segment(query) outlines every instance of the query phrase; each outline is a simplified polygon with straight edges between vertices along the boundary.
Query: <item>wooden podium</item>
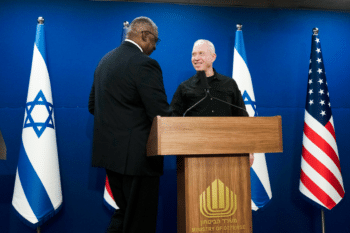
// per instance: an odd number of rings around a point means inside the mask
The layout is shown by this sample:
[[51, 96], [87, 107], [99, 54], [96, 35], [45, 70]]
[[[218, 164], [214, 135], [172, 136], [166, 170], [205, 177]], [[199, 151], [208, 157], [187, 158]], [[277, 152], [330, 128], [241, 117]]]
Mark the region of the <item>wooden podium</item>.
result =
[[226, 233], [237, 232], [241, 233], [252, 232], [252, 224], [249, 153], [264, 153], [283, 152], [281, 116], [271, 117], [161, 117], [157, 116], [153, 122], [147, 145], [147, 156], [154, 156], [177, 155], [177, 186], [178, 194], [177, 233], [213, 233]]

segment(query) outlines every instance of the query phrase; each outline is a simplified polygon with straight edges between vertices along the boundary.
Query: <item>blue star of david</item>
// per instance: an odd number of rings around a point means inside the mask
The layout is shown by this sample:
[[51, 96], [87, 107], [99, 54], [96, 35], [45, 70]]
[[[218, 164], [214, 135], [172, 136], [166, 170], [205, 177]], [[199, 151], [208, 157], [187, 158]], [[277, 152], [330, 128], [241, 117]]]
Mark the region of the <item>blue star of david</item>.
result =
[[251, 105], [252, 109], [253, 107], [254, 112], [254, 116], [257, 116], [256, 106], [256, 102], [254, 100], [253, 102], [246, 90], [243, 94], [242, 97], [244, 101], [245, 105]]
[[[27, 116], [25, 120], [24, 128], [33, 127], [33, 128], [39, 139], [47, 127], [54, 129], [53, 118], [52, 119], [53, 108], [53, 104], [49, 103], [46, 99], [41, 89], [33, 101], [34, 102], [27, 102], [26, 107]], [[31, 114], [35, 106], [37, 106], [38, 105], [42, 105], [46, 106], [47, 112], [48, 110], [49, 115], [45, 122], [44, 123], [40, 122], [34, 122], [33, 118], [32, 118]]]

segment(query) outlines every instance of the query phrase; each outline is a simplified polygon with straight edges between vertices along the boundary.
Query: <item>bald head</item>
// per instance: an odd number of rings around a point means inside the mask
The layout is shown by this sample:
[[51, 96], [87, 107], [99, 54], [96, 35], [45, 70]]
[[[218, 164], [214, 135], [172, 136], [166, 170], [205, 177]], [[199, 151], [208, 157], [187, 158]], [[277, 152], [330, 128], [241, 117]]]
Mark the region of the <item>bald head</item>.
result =
[[130, 25], [127, 33], [126, 38], [130, 39], [138, 34], [142, 33], [142, 31], [150, 31], [156, 35], [157, 37], [158, 35], [158, 28], [154, 22], [149, 18], [147, 17], [142, 16], [134, 19]]
[[195, 42], [193, 47], [198, 46], [196, 45], [201, 45], [203, 44], [207, 46], [209, 51], [211, 54], [215, 54], [215, 48], [212, 42], [211, 42], [208, 40], [200, 39]]
[[141, 16], [142, 17], [135, 18], [130, 25], [127, 33], [126, 38], [131, 40], [138, 44], [146, 55], [150, 55], [156, 48], [156, 45], [158, 41], [159, 43], [158, 32], [158, 28], [156, 25], [150, 18]]

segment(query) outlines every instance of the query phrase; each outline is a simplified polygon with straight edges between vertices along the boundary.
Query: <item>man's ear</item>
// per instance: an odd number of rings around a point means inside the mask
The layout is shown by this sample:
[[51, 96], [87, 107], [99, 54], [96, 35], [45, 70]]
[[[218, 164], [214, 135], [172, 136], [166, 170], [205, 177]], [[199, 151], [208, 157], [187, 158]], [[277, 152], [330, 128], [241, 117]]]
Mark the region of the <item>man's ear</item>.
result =
[[141, 37], [144, 42], [147, 42], [147, 33], [145, 33], [141, 32]]
[[212, 54], [212, 64], [216, 59], [216, 54], [214, 54], [216, 53]]

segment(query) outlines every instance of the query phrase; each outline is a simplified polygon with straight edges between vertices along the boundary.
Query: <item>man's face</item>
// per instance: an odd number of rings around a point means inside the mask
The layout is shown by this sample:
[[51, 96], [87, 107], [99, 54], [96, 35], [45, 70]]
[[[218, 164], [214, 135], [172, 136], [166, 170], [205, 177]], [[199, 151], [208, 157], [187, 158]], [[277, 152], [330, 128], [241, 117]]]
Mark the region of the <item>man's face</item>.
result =
[[206, 71], [212, 68], [212, 65], [215, 60], [215, 54], [211, 53], [207, 44], [205, 43], [198, 43], [200, 44], [196, 44], [193, 48], [192, 55], [192, 64], [196, 71]]

